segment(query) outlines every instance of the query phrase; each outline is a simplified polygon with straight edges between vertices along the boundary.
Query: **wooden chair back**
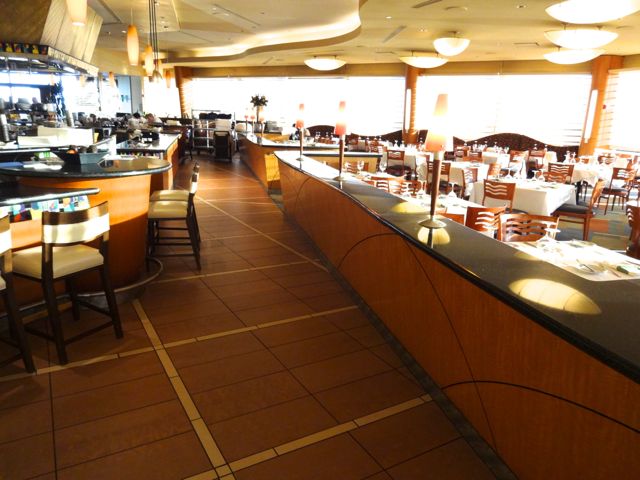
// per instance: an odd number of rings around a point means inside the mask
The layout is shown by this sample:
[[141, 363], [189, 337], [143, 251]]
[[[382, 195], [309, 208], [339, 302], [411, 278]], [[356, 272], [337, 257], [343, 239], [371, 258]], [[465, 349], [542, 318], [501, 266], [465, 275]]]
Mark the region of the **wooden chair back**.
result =
[[474, 230], [487, 234], [493, 237], [499, 229], [500, 221], [500, 217], [505, 211], [505, 207], [477, 207], [469, 206], [467, 209], [465, 224], [468, 227]]
[[546, 235], [549, 228], [557, 228], [558, 219], [556, 217], [524, 214], [503, 214], [500, 220], [500, 232], [499, 239], [504, 242], [511, 242], [534, 241], [538, 240]]
[[496, 177], [500, 175], [501, 171], [501, 167], [499, 163], [495, 162], [490, 164], [489, 165], [487, 176], [490, 178], [491, 177]]
[[343, 166], [344, 170], [349, 173], [356, 174], [358, 173], [357, 166], [355, 163], [349, 162], [345, 162]]
[[516, 186], [516, 182], [503, 182], [486, 179], [484, 182], [484, 187], [483, 206], [487, 198], [504, 201], [508, 211], [511, 211], [515, 194]]
[[628, 203], [626, 207], [626, 213], [631, 230], [629, 239], [629, 243], [626, 250], [627, 255], [635, 258], [640, 259], [640, 202], [635, 205]]
[[[553, 176], [555, 180], [548, 180], [553, 181], [560, 183], [570, 183], [573, 173], [575, 166], [574, 164], [569, 164], [558, 162], [550, 162], [548, 165], [548, 172], [549, 176]], [[564, 179], [560, 178], [564, 177]]]
[[517, 150], [510, 150], [509, 152], [510, 158], [510, 162], [514, 161], [514, 158], [520, 158], [524, 160], [526, 160], [529, 154], [528, 150], [523, 151]]

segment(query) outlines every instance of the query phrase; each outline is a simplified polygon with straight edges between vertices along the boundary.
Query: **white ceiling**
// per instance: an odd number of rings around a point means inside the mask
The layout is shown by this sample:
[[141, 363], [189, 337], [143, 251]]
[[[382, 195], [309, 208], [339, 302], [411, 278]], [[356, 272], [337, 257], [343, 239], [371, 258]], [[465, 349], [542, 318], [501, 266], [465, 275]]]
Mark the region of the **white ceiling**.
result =
[[[336, 55], [349, 63], [382, 63], [399, 62], [398, 56], [415, 51], [433, 51], [432, 40], [455, 31], [472, 40], [470, 48], [450, 61], [517, 60], [540, 59], [555, 47], [543, 37], [546, 30], [562, 28], [561, 24], [546, 14], [545, 10], [554, 0], [234, 0], [158, 0], [157, 12], [160, 50], [167, 52], [172, 63], [196, 66], [219, 67], [275, 65], [301, 65], [304, 59], [314, 55]], [[125, 30], [132, 16], [142, 35], [148, 31], [148, 0], [89, 0], [89, 5], [105, 19], [97, 47], [125, 51]], [[620, 37], [604, 48], [608, 54], [627, 55], [640, 53], [640, 12], [629, 17], [604, 24], [603, 28], [617, 32]]]

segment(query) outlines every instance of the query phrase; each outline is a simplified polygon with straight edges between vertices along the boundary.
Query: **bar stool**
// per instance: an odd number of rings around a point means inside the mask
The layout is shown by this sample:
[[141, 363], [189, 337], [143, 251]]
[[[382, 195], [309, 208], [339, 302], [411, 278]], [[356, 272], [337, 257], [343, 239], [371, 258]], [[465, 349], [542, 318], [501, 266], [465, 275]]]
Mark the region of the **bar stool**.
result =
[[[172, 189], [165, 190], [156, 190], [150, 197], [150, 202], [163, 201], [181, 201], [188, 202], [189, 200], [190, 190]], [[201, 241], [196, 213], [194, 207], [193, 212], [193, 220], [196, 228], [198, 244]], [[192, 172], [192, 177], [194, 173], [199, 175], [200, 164], [196, 162], [193, 167]]]
[[11, 357], [0, 362], [0, 366], [4, 366], [18, 359], [22, 358], [27, 371], [31, 373], [36, 371], [33, 361], [29, 344], [26, 338], [25, 330], [17, 307], [13, 282], [12, 266], [11, 235], [9, 217], [6, 216], [0, 219], [0, 292], [2, 296], [7, 314], [10, 338], [0, 338], [3, 342], [15, 347], [19, 350], [19, 354]]
[[[109, 223], [108, 204], [106, 202], [86, 210], [71, 212], [42, 212], [42, 245], [15, 252], [13, 258], [14, 273], [22, 277], [41, 282], [53, 335], [30, 327], [25, 327], [28, 332], [54, 342], [60, 363], [65, 365], [68, 360], [66, 350], [66, 345], [113, 325], [116, 338], [122, 338], [123, 334], [115, 296], [110, 280], [108, 266], [108, 249]], [[65, 339], [58, 309], [54, 283], [64, 279], [71, 300], [74, 320], [79, 321], [79, 304], [110, 317], [110, 321]], [[100, 274], [108, 308], [104, 309], [79, 299], [74, 283], [77, 275], [97, 269]], [[99, 240], [99, 248], [94, 248], [84, 244], [94, 240]]]
[[[199, 173], [195, 172], [192, 177], [187, 201], [177, 200], [166, 200], [154, 201], [150, 203], [148, 214], [147, 256], [157, 257], [180, 256], [194, 256], [199, 271], [201, 269], [199, 235], [194, 203], [194, 198], [197, 191]], [[156, 253], [156, 246], [191, 246], [193, 253]], [[161, 230], [188, 231], [188, 237], [161, 237]], [[164, 221], [185, 221], [185, 227], [161, 226]]]

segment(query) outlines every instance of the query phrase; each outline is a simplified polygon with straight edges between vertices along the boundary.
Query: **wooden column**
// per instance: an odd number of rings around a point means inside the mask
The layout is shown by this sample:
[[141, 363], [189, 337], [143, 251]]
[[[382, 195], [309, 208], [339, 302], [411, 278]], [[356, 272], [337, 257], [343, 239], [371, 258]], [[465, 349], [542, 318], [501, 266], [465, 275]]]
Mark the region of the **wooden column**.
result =
[[189, 67], [175, 67], [175, 79], [179, 94], [180, 108], [182, 117], [191, 116], [192, 110], [192, 69]]
[[[584, 128], [578, 155], [591, 155], [599, 144], [601, 132], [601, 126], [604, 115], [603, 116], [604, 99], [609, 77], [609, 70], [614, 69], [621, 68], [623, 63], [623, 57], [610, 55], [602, 55], [592, 61], [592, 77], [591, 92], [597, 90], [598, 94], [594, 112], [593, 124], [589, 140], [585, 142], [584, 135]], [[589, 109], [586, 114], [584, 125], [586, 126], [588, 121]]]
[[[405, 97], [403, 123], [403, 140], [405, 144], [418, 144], [418, 132], [415, 126], [416, 97], [417, 87], [417, 81], [420, 69], [407, 64], [405, 78]], [[407, 92], [410, 92], [410, 99], [407, 98]]]

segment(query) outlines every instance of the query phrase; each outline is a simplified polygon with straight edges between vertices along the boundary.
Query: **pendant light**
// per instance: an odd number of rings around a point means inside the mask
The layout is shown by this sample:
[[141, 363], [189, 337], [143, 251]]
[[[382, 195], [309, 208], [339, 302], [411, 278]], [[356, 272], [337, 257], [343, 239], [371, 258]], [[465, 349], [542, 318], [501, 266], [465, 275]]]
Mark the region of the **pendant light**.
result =
[[167, 88], [171, 88], [172, 81], [173, 75], [173, 71], [169, 69], [167, 69], [167, 70], [163, 72]]
[[561, 49], [559, 48], [555, 51], [544, 54], [545, 59], [553, 63], [566, 65], [569, 64], [576, 64], [589, 61], [603, 54], [605, 50], [597, 49]]
[[640, 10], [640, 0], [566, 0], [549, 6], [546, 10], [547, 14], [563, 23], [582, 24], [598, 24], [618, 19], [634, 13]]
[[153, 48], [150, 44], [145, 48], [144, 55], [144, 69], [147, 76], [151, 77], [153, 73], [154, 67], [154, 55]]
[[73, 26], [82, 26], [86, 25], [87, 17], [87, 0], [66, 0], [67, 7]]
[[319, 57], [315, 56], [312, 58], [304, 60], [304, 63], [309, 67], [316, 70], [323, 71], [329, 71], [334, 70], [340, 68], [345, 65], [345, 61], [337, 59], [336, 57]]
[[561, 47], [576, 49], [588, 49], [599, 48], [613, 41], [618, 37], [618, 33], [607, 31], [602, 29], [582, 28], [565, 28], [561, 30], [552, 30], [544, 33], [545, 37], [553, 43]]
[[128, 27], [126, 41], [129, 64], [132, 66], [137, 66], [139, 63], [139, 41], [137, 28], [133, 22], [133, 14], [131, 8], [131, 23]]

